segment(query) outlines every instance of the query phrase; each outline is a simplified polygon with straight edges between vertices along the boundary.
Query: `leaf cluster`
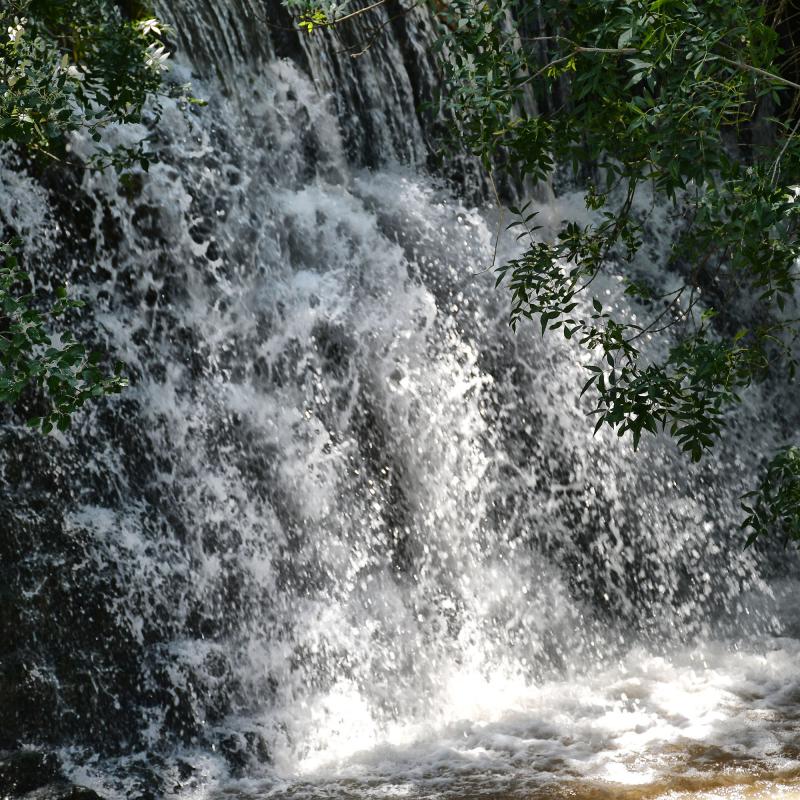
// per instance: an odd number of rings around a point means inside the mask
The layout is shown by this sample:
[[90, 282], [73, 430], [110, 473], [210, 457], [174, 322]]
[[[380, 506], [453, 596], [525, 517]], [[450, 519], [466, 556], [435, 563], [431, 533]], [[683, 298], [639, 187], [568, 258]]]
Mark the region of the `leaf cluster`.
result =
[[[511, 326], [523, 319], [537, 319], [542, 332], [558, 330], [591, 353], [584, 392], [594, 391], [597, 428], [609, 426], [638, 446], [642, 432], [668, 431], [695, 462], [722, 435], [726, 411], [745, 387], [777, 370], [794, 376], [797, 321], [790, 314], [798, 278], [800, 145], [792, 115], [771, 115], [771, 109], [791, 107], [791, 95], [800, 88], [780, 75], [781, 44], [762, 3], [750, 0], [568, 0], [452, 0], [439, 11], [442, 33], [439, 44], [445, 75], [444, 99], [458, 121], [458, 134], [489, 169], [503, 163], [514, 176], [538, 181], [550, 179], [557, 165], [567, 165], [584, 184], [586, 206], [597, 221], [588, 225], [567, 219], [552, 237], [543, 237], [530, 206], [512, 210], [519, 239], [527, 245], [524, 254], [498, 269], [498, 284], [505, 282], [511, 292]], [[666, 265], [684, 276], [684, 285], [666, 294], [647, 282], [631, 281], [626, 292], [643, 300], [654, 316], [642, 325], [616, 317], [597, 300], [581, 302], [600, 273], [614, 274], [641, 255], [643, 221], [634, 201], [643, 188], [682, 213]], [[639, 345], [659, 336], [666, 341], [665, 356], [654, 362]], [[756, 145], [755, 123], [769, 124], [771, 140]], [[747, 518], [760, 528], [779, 519], [760, 513]], [[757, 323], [735, 324], [743, 302]], [[714, 306], [699, 305], [703, 296], [714, 297]], [[761, 497], [794, 497], [769, 491]]]
[[[34, 158], [64, 159], [68, 151], [70, 136], [81, 131], [97, 143], [86, 164], [91, 169], [115, 168], [124, 182], [132, 165], [148, 169], [152, 158], [143, 141], [107, 148], [100, 144], [105, 127], [140, 122], [147, 102], [160, 92], [168, 54], [162, 41], [167, 28], [139, 3], [142, 19], [127, 20], [113, 0], [10, 0], [0, 6], [0, 142], [8, 142]], [[15, 245], [1, 244], [0, 253], [0, 403], [16, 404], [27, 392], [49, 397], [48, 410], [28, 423], [46, 433], [56, 427], [63, 430], [70, 425], [70, 415], [91, 399], [118, 392], [126, 383], [119, 363], [109, 375], [102, 367], [102, 356], [80, 343], [66, 325], [58, 336], [51, 331], [55, 321], [72, 315], [84, 304], [69, 297], [65, 287], [59, 287], [51, 303], [31, 292], [31, 278], [19, 268]]]
[[785, 542], [791, 541], [800, 542], [800, 448], [792, 445], [781, 449], [768, 466], [764, 477], [758, 489], [745, 495], [742, 504], [744, 510], [747, 514], [742, 526], [752, 529], [747, 541], [747, 546], [754, 544], [758, 538], [768, 532], [774, 532], [781, 536]]
[[0, 257], [4, 258], [0, 271], [0, 402], [14, 405], [27, 388], [36, 387], [47, 390], [52, 409], [42, 416], [30, 419], [28, 424], [47, 433], [55, 427], [64, 431], [70, 424], [71, 414], [83, 406], [89, 399], [117, 393], [128, 383], [122, 375], [122, 364], [117, 364], [112, 374], [106, 374], [101, 365], [102, 353], [87, 350], [67, 329], [56, 338], [50, 331], [51, 321], [64, 316], [72, 309], [82, 308], [83, 302], [70, 298], [66, 287], [58, 287], [54, 303], [45, 311], [38, 310], [33, 293], [24, 289], [30, 285], [30, 276], [20, 269], [12, 248], [18, 243], [0, 245]]
[[59, 159], [65, 156], [69, 134], [82, 130], [99, 143], [103, 129], [114, 123], [121, 124], [140, 121], [146, 100], [160, 90], [166, 52], [160, 38], [165, 28], [156, 19], [132, 21], [124, 18], [115, 3], [104, 0], [12, 0], [0, 9], [0, 141], [11, 141], [32, 153]]

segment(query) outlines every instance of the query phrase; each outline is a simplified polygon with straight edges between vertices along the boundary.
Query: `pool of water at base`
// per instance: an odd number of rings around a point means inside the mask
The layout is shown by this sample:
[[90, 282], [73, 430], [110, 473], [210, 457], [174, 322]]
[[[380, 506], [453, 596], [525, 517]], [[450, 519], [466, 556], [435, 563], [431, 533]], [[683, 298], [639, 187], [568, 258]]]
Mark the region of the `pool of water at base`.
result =
[[359, 708], [357, 696], [340, 687], [339, 694], [318, 698], [316, 731], [308, 735], [300, 758], [297, 749], [283, 763], [278, 750], [277, 773], [266, 779], [241, 778], [219, 781], [211, 792], [196, 796], [216, 800], [397, 800], [617, 800], [667, 800], [757, 798], [800, 798], [800, 639], [793, 637], [762, 637], [744, 642], [716, 642], [657, 655], [638, 647], [617, 663], [567, 679], [531, 685], [511, 675], [454, 674], [449, 680], [452, 691], [445, 716], [437, 722], [371, 730], [365, 708]]
[[402, 784], [369, 787], [341, 784], [334, 786], [297, 786], [293, 790], [277, 792], [267, 790], [262, 793], [239, 792], [231, 788], [213, 797], [231, 800], [254, 800], [258, 798], [329, 798], [339, 800], [398, 800], [405, 797], [411, 800], [774, 800], [800, 800], [800, 769], [788, 774], [747, 773], [753, 766], [745, 763], [738, 765], [729, 764], [716, 775], [685, 775], [634, 786], [606, 781], [571, 781], [557, 780], [534, 787], [509, 787], [499, 792], [491, 780], [484, 785], [479, 775], [470, 781], [471, 787], [443, 788], [436, 790], [421, 790]]

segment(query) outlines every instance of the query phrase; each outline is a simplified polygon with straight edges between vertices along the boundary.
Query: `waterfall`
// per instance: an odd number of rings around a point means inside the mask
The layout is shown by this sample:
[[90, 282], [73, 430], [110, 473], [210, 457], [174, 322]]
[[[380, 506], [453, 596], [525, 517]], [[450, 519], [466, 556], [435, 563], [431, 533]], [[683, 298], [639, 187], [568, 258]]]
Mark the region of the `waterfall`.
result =
[[[0, 220], [25, 236], [27, 260], [41, 284], [65, 277], [87, 304], [85, 332], [125, 364], [132, 386], [121, 395], [79, 414], [70, 432], [42, 438], [6, 413], [0, 451], [0, 598], [0, 749], [34, 745], [56, 751], [71, 778], [111, 796], [473, 797], [485, 790], [523, 797], [554, 779], [647, 783], [682, 767], [702, 770], [702, 756], [677, 763], [662, 744], [688, 739], [752, 758], [778, 771], [796, 767], [795, 728], [777, 710], [798, 701], [797, 565], [791, 552], [743, 552], [737, 498], [753, 484], [763, 448], [783, 435], [761, 390], [753, 388], [729, 423], [732, 434], [704, 463], [692, 467], [667, 439], [648, 440], [637, 454], [606, 430], [593, 437], [579, 348], [531, 328], [514, 334], [507, 326], [507, 298], [490, 271], [499, 221], [491, 207], [474, 207], [481, 176], [469, 159], [453, 157], [444, 171], [434, 170], [441, 116], [424, 105], [435, 97], [434, 30], [426, 11], [393, 4], [357, 18], [340, 37], [298, 35], [274, 0], [180, 0], [161, 9], [176, 31], [180, 56], [173, 74], [210, 103], [199, 110], [165, 98], [159, 122], [109, 137], [149, 134], [159, 160], [126, 187], [113, 175], [49, 171], [35, 177], [12, 153], [3, 154]], [[597, 288], [623, 315], [642, 313], [614, 277]], [[554, 225], [578, 206], [567, 194], [543, 207], [542, 220]], [[651, 224], [651, 251], [657, 255], [670, 222], [667, 208]], [[498, 258], [513, 254], [514, 243], [501, 237]], [[655, 754], [643, 767], [633, 757], [650, 746]]]

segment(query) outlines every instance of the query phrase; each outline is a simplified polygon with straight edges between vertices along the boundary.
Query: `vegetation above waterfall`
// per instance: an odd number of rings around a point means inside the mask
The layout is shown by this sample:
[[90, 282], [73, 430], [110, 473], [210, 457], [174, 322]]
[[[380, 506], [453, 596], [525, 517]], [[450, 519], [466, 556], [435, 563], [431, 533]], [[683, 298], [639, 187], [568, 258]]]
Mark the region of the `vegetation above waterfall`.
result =
[[[583, 193], [591, 224], [568, 218], [552, 236], [538, 227], [535, 201], [511, 209], [524, 253], [499, 267], [497, 283], [510, 290], [512, 327], [534, 320], [542, 332], [559, 332], [580, 345], [587, 354], [584, 393], [592, 393], [595, 431], [606, 425], [638, 446], [643, 433], [668, 432], [695, 462], [724, 434], [727, 411], [751, 384], [795, 373], [798, 353], [797, 280], [800, 165], [798, 54], [791, 46], [790, 3], [752, 0], [538, 0], [451, 0], [433, 4], [442, 26], [438, 47], [445, 80], [442, 94], [460, 140], [481, 160], [490, 176], [500, 170], [521, 186], [548, 180], [566, 168]], [[751, 542], [767, 531], [800, 540], [800, 451], [789, 445], [772, 461], [762, 486], [744, 499]], [[669, 202], [677, 219], [666, 269], [681, 280], [664, 288], [657, 281], [633, 277], [631, 266], [644, 258], [643, 242], [649, 214], [639, 198]], [[647, 310], [645, 322], [625, 317], [591, 292], [601, 274], [627, 274], [626, 292]], [[335, 27], [355, 14], [339, 8], [292, 3], [306, 31]]]
[[[127, 19], [116, 4], [107, 0], [12, 0], [0, 9], [0, 142], [12, 143], [31, 158], [47, 161], [69, 161], [73, 134], [94, 143], [81, 165], [94, 169], [114, 168], [121, 174], [135, 163], [147, 170], [150, 161], [143, 140], [111, 147], [102, 146], [102, 132], [110, 126], [140, 122], [147, 100], [159, 91], [168, 54], [161, 40], [163, 25], [148, 12], [136, 20]], [[30, 278], [20, 267], [14, 251], [19, 242], [3, 244], [0, 252], [0, 402], [15, 403], [25, 391], [37, 386], [48, 394], [47, 410], [29, 422], [47, 432], [56, 426], [63, 429], [69, 425], [70, 415], [90, 398], [118, 392], [125, 384], [119, 364], [111, 374], [101, 369], [102, 354], [89, 351], [68, 329], [56, 334], [50, 321], [82, 305], [69, 297], [65, 287], [59, 287], [45, 312], [33, 292]]]

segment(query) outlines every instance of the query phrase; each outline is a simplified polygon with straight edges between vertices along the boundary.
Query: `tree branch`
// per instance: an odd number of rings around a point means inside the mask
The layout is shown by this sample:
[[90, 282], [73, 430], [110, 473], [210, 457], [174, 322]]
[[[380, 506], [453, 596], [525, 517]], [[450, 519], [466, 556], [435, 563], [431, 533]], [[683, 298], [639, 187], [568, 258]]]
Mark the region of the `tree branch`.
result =
[[778, 75], [769, 72], [763, 69], [719, 55], [712, 56], [725, 63], [735, 67], [743, 71], [747, 71], [767, 78], [775, 82], [800, 90], [800, 84], [793, 82]]

